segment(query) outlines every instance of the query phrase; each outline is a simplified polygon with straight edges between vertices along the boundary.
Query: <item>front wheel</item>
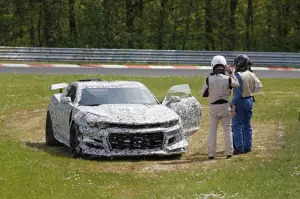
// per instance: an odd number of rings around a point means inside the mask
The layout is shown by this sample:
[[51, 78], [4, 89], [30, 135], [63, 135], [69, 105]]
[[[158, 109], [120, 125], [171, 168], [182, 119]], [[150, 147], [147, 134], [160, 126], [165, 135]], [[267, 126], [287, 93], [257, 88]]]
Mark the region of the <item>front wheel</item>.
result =
[[53, 134], [53, 130], [51, 117], [49, 111], [47, 111], [46, 122], [45, 136], [46, 144], [50, 146], [55, 146], [59, 145], [59, 143], [55, 138]]
[[71, 157], [74, 158], [78, 158], [82, 155], [82, 151], [80, 147], [79, 148], [79, 143], [80, 143], [78, 139], [79, 137], [79, 128], [77, 124], [72, 124], [70, 131], [70, 142], [69, 140], [70, 144], [69, 151]]

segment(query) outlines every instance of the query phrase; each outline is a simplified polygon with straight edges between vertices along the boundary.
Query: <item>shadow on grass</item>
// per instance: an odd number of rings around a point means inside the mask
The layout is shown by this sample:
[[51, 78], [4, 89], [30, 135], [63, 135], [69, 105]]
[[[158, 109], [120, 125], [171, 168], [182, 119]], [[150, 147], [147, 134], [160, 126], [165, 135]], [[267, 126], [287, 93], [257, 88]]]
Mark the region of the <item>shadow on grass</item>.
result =
[[194, 163], [200, 163], [212, 161], [217, 160], [217, 161], [221, 160], [226, 159], [226, 156], [224, 156], [224, 152], [222, 151], [218, 152], [217, 152], [214, 160], [209, 160], [208, 157], [207, 153], [195, 153], [185, 157], [186, 158], [182, 158], [180, 161], [164, 162], [160, 164], [164, 165], [180, 165]]
[[56, 146], [49, 146], [44, 142], [36, 142], [38, 143], [32, 142], [26, 142], [25, 144], [30, 147], [46, 152], [54, 156], [63, 157], [68, 157], [69, 155], [69, 153], [68, 148], [62, 145]]
[[[160, 156], [156, 155], [150, 156], [137, 156], [117, 157], [98, 157], [86, 155], [85, 155], [80, 158], [82, 159], [91, 161], [108, 162], [130, 162], [151, 161], [158, 161], [175, 160], [179, 160], [180, 156], [175, 155], [167, 156]], [[65, 145], [55, 146], [49, 146], [44, 142], [32, 143], [34, 142], [26, 142], [25, 144], [30, 147], [46, 152], [54, 156], [61, 157], [69, 157], [71, 160], [71, 156], [70, 156], [68, 147], [64, 146]]]

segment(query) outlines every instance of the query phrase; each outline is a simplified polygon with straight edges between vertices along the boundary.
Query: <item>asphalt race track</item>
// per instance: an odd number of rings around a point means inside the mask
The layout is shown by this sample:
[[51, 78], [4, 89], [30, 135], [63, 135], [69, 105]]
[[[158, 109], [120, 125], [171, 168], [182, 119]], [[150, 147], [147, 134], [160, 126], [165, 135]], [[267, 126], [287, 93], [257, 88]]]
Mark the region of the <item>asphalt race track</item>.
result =
[[[62, 67], [58, 68], [42, 68], [34, 67], [30, 68], [20, 67], [0, 67], [0, 73], [5, 73], [28, 74], [99, 74], [106, 75], [129, 76], [149, 76], [147, 77], [155, 76], [207, 76], [211, 71], [207, 69], [200, 69], [202, 70], [196, 69], [140, 69], [134, 68], [136, 69], [130, 68], [66, 68]], [[265, 70], [257, 70], [256, 72], [254, 67], [253, 69], [255, 73], [256, 73], [258, 77], [265, 78], [300, 78], [300, 71], [273, 70], [269, 70], [263, 71]]]

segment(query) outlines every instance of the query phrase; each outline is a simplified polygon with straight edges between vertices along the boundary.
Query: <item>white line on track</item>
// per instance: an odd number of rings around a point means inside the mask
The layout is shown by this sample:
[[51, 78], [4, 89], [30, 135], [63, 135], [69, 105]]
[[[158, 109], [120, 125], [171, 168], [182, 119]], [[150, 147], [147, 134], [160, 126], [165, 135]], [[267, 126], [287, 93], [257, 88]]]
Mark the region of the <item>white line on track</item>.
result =
[[153, 65], [149, 65], [149, 68], [154, 69], [176, 69], [172, 66], [165, 66]]
[[4, 67], [29, 67], [29, 65], [25, 64], [0, 64]]
[[208, 66], [196, 66], [197, 69], [204, 70], [209, 70], [213, 68], [209, 66]]
[[56, 68], [79, 68], [80, 66], [79, 65], [69, 64], [53, 64], [52, 66]]
[[265, 67], [253, 67], [251, 68], [255, 71], [256, 70], [271, 70], [269, 68]]
[[101, 65], [101, 67], [106, 68], [127, 68], [127, 66], [125, 65], [109, 65], [103, 64], [105, 65]]

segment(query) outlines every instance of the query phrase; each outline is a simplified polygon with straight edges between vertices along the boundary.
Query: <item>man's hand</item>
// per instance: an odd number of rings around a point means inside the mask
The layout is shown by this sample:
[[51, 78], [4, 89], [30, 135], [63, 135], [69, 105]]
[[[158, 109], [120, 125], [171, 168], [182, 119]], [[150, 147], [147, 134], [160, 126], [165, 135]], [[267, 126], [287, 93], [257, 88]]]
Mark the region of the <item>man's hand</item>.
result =
[[230, 74], [232, 74], [233, 71], [231, 67], [229, 66], [231, 65], [226, 65], [225, 67], [225, 71], [226, 71]]
[[236, 105], [232, 105], [231, 113], [233, 117], [234, 116], [235, 118], [236, 114]]

